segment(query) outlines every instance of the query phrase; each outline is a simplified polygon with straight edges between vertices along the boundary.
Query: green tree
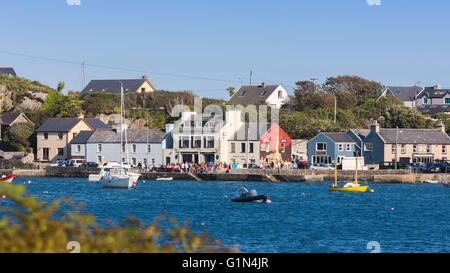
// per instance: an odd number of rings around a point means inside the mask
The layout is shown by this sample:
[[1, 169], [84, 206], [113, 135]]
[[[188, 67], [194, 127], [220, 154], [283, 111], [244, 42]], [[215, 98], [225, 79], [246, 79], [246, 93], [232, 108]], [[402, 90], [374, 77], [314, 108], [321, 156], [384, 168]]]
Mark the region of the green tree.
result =
[[20, 122], [22, 123], [15, 123], [9, 127], [7, 131], [5, 136], [5, 140], [9, 145], [17, 150], [22, 151], [26, 151], [30, 146], [30, 137], [33, 135], [34, 131], [34, 127], [32, 124], [24, 122]]
[[414, 109], [405, 106], [391, 105], [387, 109], [383, 111], [382, 115], [379, 120], [381, 126], [387, 128], [394, 128], [398, 126], [400, 128], [432, 128], [435, 122], [431, 120], [426, 118], [420, 113]]
[[60, 81], [58, 84], [57, 89], [57, 91], [62, 92], [62, 90], [63, 90], [65, 86], [65, 82], [64, 81]]
[[229, 86], [226, 90], [229, 92], [229, 96], [232, 97], [235, 93], [235, 87], [230, 86], [230, 88]]

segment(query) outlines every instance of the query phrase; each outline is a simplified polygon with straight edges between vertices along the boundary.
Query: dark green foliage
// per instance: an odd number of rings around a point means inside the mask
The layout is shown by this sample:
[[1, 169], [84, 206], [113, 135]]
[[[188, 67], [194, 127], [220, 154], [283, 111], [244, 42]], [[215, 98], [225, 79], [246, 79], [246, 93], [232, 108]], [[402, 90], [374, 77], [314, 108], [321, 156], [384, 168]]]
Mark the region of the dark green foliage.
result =
[[5, 137], [4, 141], [9, 145], [18, 151], [26, 151], [30, 146], [30, 138], [33, 134], [35, 129], [33, 124], [28, 123], [15, 123], [10, 127], [9, 127], [5, 135]]

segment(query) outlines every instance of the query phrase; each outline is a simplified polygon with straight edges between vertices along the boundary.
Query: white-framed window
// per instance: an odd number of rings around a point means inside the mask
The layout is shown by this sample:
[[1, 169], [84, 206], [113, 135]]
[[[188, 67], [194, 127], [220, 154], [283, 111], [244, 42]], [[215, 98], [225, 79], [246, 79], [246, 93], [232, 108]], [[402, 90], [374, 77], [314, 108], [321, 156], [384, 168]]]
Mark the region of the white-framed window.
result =
[[137, 161], [136, 158], [132, 158], [132, 165], [137, 165]]
[[442, 154], [446, 154], [447, 152], [446, 145], [442, 145]]
[[242, 142], [244, 143], [241, 143], [241, 153], [245, 153], [246, 151], [246, 143]]
[[149, 143], [147, 146], [147, 153], [151, 153], [151, 146]]
[[327, 143], [323, 142], [319, 142], [317, 143], [316, 144], [316, 151], [326, 151], [327, 149]]
[[373, 143], [365, 143], [364, 146], [364, 150], [369, 152], [373, 151]]
[[413, 153], [417, 153], [417, 145], [413, 145]]
[[97, 163], [102, 163], [102, 156], [98, 156], [97, 159]]
[[132, 152], [135, 153], [136, 153], [136, 144], [132, 144]]
[[428, 99], [429, 98], [425, 97], [423, 99], [423, 104], [428, 104]]
[[431, 153], [431, 146], [429, 143], [426, 148], [426, 152], [429, 153]]
[[284, 153], [285, 151], [285, 143], [283, 143], [285, 142], [281, 143], [281, 152]]
[[338, 144], [338, 151], [343, 151], [343, 144]]
[[401, 144], [401, 153], [404, 154], [406, 153], [406, 145], [405, 144]]
[[155, 164], [155, 158], [151, 158], [152, 165], [153, 164]]
[[62, 132], [58, 132], [58, 139], [61, 140], [63, 139], [63, 133]]
[[235, 153], [235, 143], [231, 143], [230, 149], [230, 153]]
[[266, 143], [266, 149], [265, 149], [267, 153], [270, 152], [270, 143]]
[[394, 155], [396, 152], [396, 145], [394, 144], [392, 144], [391, 150]]
[[81, 150], [81, 146], [82, 145], [78, 144], [76, 146], [76, 151], [78, 154]]
[[351, 144], [346, 144], [346, 151], [351, 151]]
[[102, 150], [102, 144], [97, 144], [97, 152], [101, 152]]

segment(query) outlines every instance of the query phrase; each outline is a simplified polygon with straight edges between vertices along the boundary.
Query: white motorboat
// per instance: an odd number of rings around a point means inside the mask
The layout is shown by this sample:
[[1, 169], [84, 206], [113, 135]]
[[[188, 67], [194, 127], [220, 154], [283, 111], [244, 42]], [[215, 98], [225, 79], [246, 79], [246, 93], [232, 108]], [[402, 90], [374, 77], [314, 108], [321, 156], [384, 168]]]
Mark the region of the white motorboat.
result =
[[163, 177], [157, 177], [156, 180], [167, 181], [172, 181], [173, 179], [173, 177], [167, 177], [161, 176]]

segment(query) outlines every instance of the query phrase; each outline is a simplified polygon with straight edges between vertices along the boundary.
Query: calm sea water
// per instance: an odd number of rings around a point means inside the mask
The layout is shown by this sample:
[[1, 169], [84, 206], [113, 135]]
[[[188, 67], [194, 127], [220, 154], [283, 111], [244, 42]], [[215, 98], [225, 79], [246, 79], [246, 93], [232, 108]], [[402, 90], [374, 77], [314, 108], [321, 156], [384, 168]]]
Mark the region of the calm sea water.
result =
[[[107, 219], [118, 223], [128, 215], [134, 215], [147, 224], [163, 212], [176, 217], [181, 221], [189, 219], [193, 230], [199, 232], [206, 229], [212, 237], [218, 238], [226, 245], [239, 247], [242, 252], [371, 252], [367, 247], [369, 242], [375, 241], [379, 243], [382, 252], [450, 252], [450, 189], [441, 185], [425, 184], [412, 185], [380, 184], [371, 185], [375, 193], [355, 193], [329, 192], [326, 187], [331, 183], [277, 183], [243, 182], [144, 181], [140, 180], [136, 188], [131, 190], [103, 189], [99, 183], [90, 183], [85, 179], [53, 178], [16, 178], [14, 184], [21, 184], [31, 179], [31, 184], [26, 185], [28, 193], [50, 201], [65, 196], [87, 203], [83, 210], [92, 212], [100, 223]], [[241, 186], [267, 194], [272, 204], [234, 203], [224, 197], [232, 197]]]

